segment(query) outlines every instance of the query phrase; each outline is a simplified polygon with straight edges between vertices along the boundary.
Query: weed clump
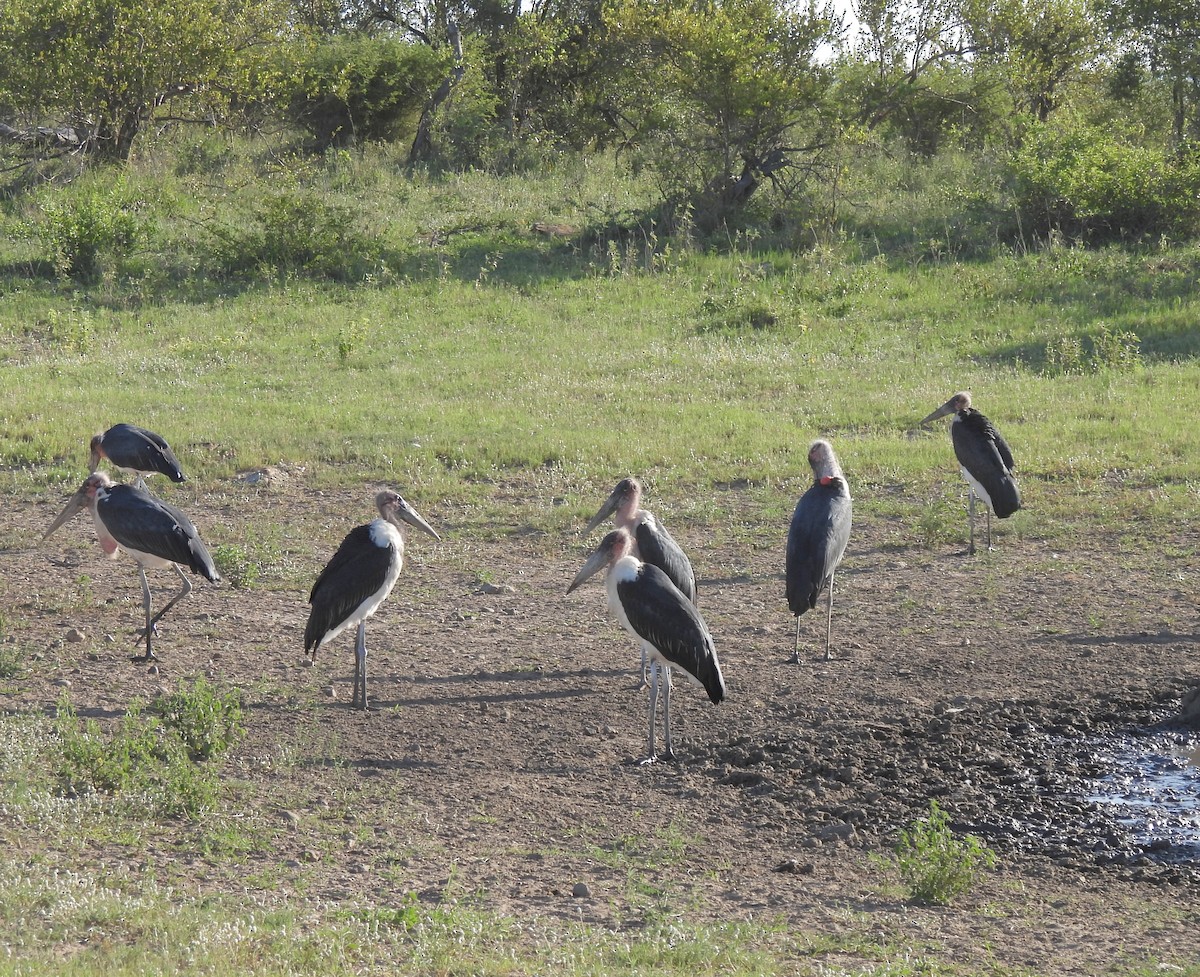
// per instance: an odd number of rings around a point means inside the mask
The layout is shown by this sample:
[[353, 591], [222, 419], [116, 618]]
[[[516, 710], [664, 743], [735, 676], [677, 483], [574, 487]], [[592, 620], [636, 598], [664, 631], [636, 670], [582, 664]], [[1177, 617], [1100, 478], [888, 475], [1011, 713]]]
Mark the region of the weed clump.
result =
[[214, 807], [219, 783], [217, 764], [199, 762], [210, 761], [225, 753], [243, 734], [240, 693], [221, 694], [201, 678], [192, 687], [157, 699], [145, 710], [137, 704], [130, 708], [111, 735], [106, 735], [95, 720], [81, 721], [68, 699], [60, 700], [55, 726], [61, 749], [56, 771], [60, 787], [68, 797], [100, 793], [137, 804], [154, 817], [197, 818]]
[[993, 867], [996, 862], [995, 854], [977, 837], [969, 834], [957, 839], [951, 829], [947, 816], [935, 801], [931, 801], [928, 816], [915, 822], [911, 828], [902, 832], [896, 849], [900, 872], [913, 900], [940, 905], [947, 905], [971, 887], [981, 867]]

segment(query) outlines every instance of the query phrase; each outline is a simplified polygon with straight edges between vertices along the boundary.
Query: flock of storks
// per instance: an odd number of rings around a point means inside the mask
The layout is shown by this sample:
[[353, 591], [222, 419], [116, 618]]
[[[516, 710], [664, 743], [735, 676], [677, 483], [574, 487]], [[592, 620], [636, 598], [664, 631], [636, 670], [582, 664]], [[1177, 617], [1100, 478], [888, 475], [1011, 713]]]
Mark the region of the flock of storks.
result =
[[[725, 682], [711, 635], [696, 606], [696, 578], [687, 556], [665, 527], [641, 505], [641, 486], [635, 478], [623, 478], [587, 526], [588, 533], [612, 515], [615, 528], [607, 534], [570, 583], [567, 594], [604, 568], [609, 611], [639, 644], [642, 655], [641, 682], [649, 688], [647, 762], [674, 758], [670, 721], [671, 669], [703, 687], [714, 704], [725, 699]], [[134, 661], [155, 660], [151, 642], [159, 620], [193, 588], [184, 567], [216, 584], [221, 578], [192, 521], [180, 510], [146, 491], [144, 477], [160, 472], [177, 483], [186, 480], [177, 458], [163, 437], [134, 425], [119, 423], [90, 441], [90, 474], [46, 532], [47, 538], [85, 506], [90, 509], [99, 543], [111, 559], [123, 549], [136, 561], [143, 592], [145, 654]], [[439, 539], [438, 533], [395, 491], [381, 491], [375, 499], [380, 518], [351, 530], [316, 580], [309, 595], [311, 609], [305, 630], [305, 650], [314, 660], [319, 649], [349, 628], [357, 628], [352, 706], [367, 709], [365, 623], [390, 593], [403, 567], [404, 540], [400, 530], [405, 523]], [[852, 502], [847, 481], [830, 442], [817, 439], [807, 453], [815, 481], [797, 503], [789, 529], [785, 563], [786, 598], [797, 625], [791, 663], [799, 662], [799, 618], [827, 592], [826, 661], [830, 658], [834, 574], [845, 553], [851, 532]], [[985, 416], [972, 407], [969, 393], [959, 392], [921, 421], [922, 425], [948, 414], [955, 453], [969, 487], [970, 554], [975, 552], [974, 510], [977, 499], [987, 513], [987, 546], [991, 546], [990, 516], [1008, 517], [1021, 506], [1009, 445]], [[184, 586], [154, 615], [146, 569], [174, 568]], [[98, 468], [102, 459], [135, 476], [134, 484], [118, 484]], [[656, 752], [656, 716], [659, 697], [663, 701], [664, 749]]]

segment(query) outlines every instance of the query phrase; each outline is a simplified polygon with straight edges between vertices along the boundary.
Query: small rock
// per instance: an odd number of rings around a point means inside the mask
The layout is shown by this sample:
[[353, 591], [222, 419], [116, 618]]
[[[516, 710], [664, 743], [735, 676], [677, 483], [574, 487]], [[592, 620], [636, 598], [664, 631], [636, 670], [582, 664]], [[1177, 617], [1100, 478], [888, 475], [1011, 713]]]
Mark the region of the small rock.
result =
[[812, 875], [815, 871], [815, 865], [811, 862], [799, 862], [795, 859], [789, 858], [781, 862], [773, 868], [774, 872], [799, 875]]
[[482, 582], [479, 588], [480, 593], [492, 595], [497, 594], [508, 594], [515, 593], [515, 588], [506, 584], [495, 584], [488, 582]]
[[66, 636], [66, 641], [70, 643], [78, 643], [85, 640], [85, 636], [83, 632], [75, 628], [68, 629]]
[[586, 899], [591, 897], [591, 892], [589, 886], [583, 882], [578, 882], [573, 886], [571, 894], [573, 898]]
[[60, 678], [53, 681], [52, 685], [56, 687], [69, 688], [71, 687], [71, 681], [65, 678]]

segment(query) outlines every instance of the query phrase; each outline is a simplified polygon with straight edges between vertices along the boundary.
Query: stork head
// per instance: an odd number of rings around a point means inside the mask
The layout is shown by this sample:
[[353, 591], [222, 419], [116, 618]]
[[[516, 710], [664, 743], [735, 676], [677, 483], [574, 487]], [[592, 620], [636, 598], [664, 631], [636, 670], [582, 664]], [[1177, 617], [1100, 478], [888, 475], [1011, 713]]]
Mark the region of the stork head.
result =
[[440, 540], [438, 533], [396, 492], [389, 490], [385, 490], [377, 494], [376, 503], [382, 518], [400, 528], [402, 522], [414, 527]]
[[97, 434], [91, 438], [89, 449], [90, 453], [89, 460], [89, 472], [94, 473], [99, 466], [101, 460], [105, 455], [103, 449], [103, 434]]
[[633, 540], [627, 530], [619, 528], [607, 533], [597, 548], [588, 558], [567, 589], [568, 595], [588, 579], [602, 569], [610, 566], [633, 550]]
[[104, 472], [93, 472], [73, 495], [65, 507], [56, 518], [44, 534], [43, 539], [47, 538], [68, 521], [78, 512], [86, 506], [95, 502], [98, 492], [108, 489], [114, 484]]
[[920, 423], [922, 426], [938, 418], [970, 408], [971, 404], [971, 397], [969, 392], [961, 391], [954, 394], [948, 401], [924, 418]]
[[838, 480], [844, 482], [845, 478], [838, 460], [830, 443], [823, 439], [817, 439], [810, 447], [808, 454], [808, 460], [817, 482], [827, 486]]
[[585, 533], [589, 533], [616, 511], [619, 523], [630, 521], [639, 506], [642, 490], [640, 483], [636, 478], [628, 477], [621, 480], [586, 527]]

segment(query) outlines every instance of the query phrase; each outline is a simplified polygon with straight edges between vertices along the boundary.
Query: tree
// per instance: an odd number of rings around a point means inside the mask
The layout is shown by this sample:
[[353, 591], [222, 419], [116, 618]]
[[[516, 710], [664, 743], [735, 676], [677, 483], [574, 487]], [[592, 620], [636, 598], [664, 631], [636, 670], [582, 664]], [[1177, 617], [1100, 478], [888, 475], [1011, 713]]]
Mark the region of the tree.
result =
[[652, 143], [659, 169], [713, 214], [746, 203], [764, 180], [773, 180], [831, 138], [821, 129], [830, 77], [816, 53], [836, 37], [838, 22], [829, 9], [795, 9], [770, 0], [615, 0], [605, 14], [614, 51], [623, 58], [621, 118], [632, 139]]
[[287, 31], [284, 4], [278, 0], [177, 0], [167, 3], [148, 3], [144, 0], [7, 0], [0, 8], [0, 105], [10, 105], [16, 117], [28, 123], [46, 122], [73, 133], [80, 149], [99, 160], [126, 161], [138, 134], [170, 102], [184, 97], [206, 103], [210, 111], [247, 92], [250, 64]]
[[1165, 80], [1170, 87], [1174, 121], [1174, 138], [1176, 145], [1182, 145], [1187, 138], [1200, 139], [1200, 6], [1192, 0], [1107, 0], [1107, 19], [1111, 29], [1131, 51], [1135, 52], [1155, 77]]
[[964, 10], [968, 29], [981, 66], [994, 68], [1005, 81], [1017, 104], [1040, 122], [1045, 122], [1058, 104], [1063, 86], [1103, 51], [1103, 38], [1098, 27], [1091, 0], [964, 0]]

